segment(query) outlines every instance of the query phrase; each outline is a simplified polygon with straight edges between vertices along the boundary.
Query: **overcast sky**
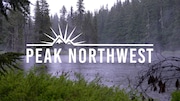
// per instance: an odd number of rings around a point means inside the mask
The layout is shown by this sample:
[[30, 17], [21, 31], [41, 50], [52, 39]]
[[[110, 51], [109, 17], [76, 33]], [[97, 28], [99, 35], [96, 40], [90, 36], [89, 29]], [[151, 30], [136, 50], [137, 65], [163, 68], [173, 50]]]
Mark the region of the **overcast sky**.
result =
[[[59, 13], [61, 8], [62, 8], [62, 7], [64, 4], [68, 12], [69, 10], [70, 12], [70, 7], [73, 6], [74, 10], [74, 11], [78, 9], [77, 8], [76, 5], [78, 0], [45, 0], [47, 1], [49, 5], [50, 13], [51, 14]], [[110, 8], [118, 1], [116, 0], [84, 0], [84, 4], [86, 12], [87, 10], [94, 11], [100, 9], [104, 4], [105, 8], [108, 3], [108, 8]], [[34, 9], [36, 1], [37, 0], [30, 0], [33, 5], [31, 5], [31, 13], [34, 13]], [[123, 1], [125, 0], [120, 0]], [[33, 15], [35, 14], [30, 14]]]

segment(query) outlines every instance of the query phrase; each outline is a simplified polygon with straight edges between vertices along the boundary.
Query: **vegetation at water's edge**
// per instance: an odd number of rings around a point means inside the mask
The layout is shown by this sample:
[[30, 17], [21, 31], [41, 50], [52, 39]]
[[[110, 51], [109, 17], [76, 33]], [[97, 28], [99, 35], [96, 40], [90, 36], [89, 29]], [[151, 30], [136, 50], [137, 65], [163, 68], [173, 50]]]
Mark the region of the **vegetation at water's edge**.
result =
[[170, 101], [180, 101], [180, 90], [173, 92], [172, 95], [172, 100]]
[[107, 86], [100, 85], [96, 82], [93, 81], [88, 83], [81, 76], [77, 76], [77, 80], [73, 81], [69, 80], [66, 75], [62, 75], [58, 77], [54, 77], [50, 75], [43, 73], [39, 73], [32, 71], [25, 73], [21, 71], [12, 72], [12, 71], [3, 76], [4, 75], [0, 76], [0, 101], [51, 101], [131, 101], [129, 95], [122, 90], [117, 89], [119, 88], [110, 87], [112, 88], [105, 87]]

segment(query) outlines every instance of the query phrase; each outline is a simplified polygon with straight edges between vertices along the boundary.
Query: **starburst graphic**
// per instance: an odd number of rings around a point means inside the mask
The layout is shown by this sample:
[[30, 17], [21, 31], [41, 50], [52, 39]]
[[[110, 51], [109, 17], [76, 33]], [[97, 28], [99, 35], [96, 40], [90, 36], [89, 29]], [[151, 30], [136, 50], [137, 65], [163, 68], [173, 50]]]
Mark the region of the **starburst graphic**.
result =
[[64, 35], [63, 35], [60, 25], [58, 25], [59, 30], [59, 34], [58, 34], [53, 30], [55, 29], [50, 28], [55, 37], [56, 38], [54, 38], [46, 33], [43, 34], [48, 37], [48, 38], [52, 40], [52, 42], [42, 41], [40, 42], [44, 44], [27, 44], [27, 46], [53, 46], [55, 44], [64, 44], [62, 43], [66, 44], [69, 44], [74, 46], [75, 45], [81, 44], [86, 42], [85, 41], [75, 42], [73, 42], [83, 34], [81, 33], [76, 36], [72, 38], [71, 38], [75, 31], [76, 27], [73, 29], [69, 35], [68, 37], [68, 26], [67, 24], [65, 30]]
[[71, 37], [75, 31], [76, 27], [72, 30], [69, 36], [67, 36], [68, 32], [68, 25], [66, 25], [65, 33], [63, 37], [63, 35], [60, 25], [58, 25], [59, 29], [59, 36], [51, 27], [51, 30], [55, 36], [57, 38], [54, 38], [50, 36], [47, 34], [45, 34], [46, 36], [52, 40], [53, 40], [53, 42], [49, 42], [41, 41], [43, 43], [49, 44], [53, 44], [54, 46], [55, 43], [60, 44], [62, 43], [67, 44], [71, 44], [71, 45], [84, 43], [86, 41], [74, 42], [74, 40], [75, 40], [83, 34], [81, 33], [73, 38], [71, 38]]

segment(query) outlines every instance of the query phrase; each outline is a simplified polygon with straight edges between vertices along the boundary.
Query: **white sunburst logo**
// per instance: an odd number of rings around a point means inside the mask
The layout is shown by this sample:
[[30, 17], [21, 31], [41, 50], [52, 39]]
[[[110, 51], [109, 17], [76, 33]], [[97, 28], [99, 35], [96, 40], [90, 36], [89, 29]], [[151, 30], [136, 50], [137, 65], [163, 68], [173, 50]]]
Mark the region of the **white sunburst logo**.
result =
[[75, 42], [73, 42], [83, 34], [81, 33], [76, 36], [72, 38], [72, 36], [74, 33], [76, 29], [76, 27], [73, 29], [69, 35], [68, 37], [68, 26], [67, 24], [65, 30], [64, 35], [63, 35], [60, 25], [58, 25], [59, 31], [58, 35], [54, 30], [55, 29], [50, 28], [55, 37], [56, 38], [54, 38], [46, 33], [43, 34], [46, 35], [48, 38], [52, 40], [52, 42], [42, 41], [41, 40], [41, 44], [27, 44], [27, 46], [53, 46], [55, 44], [69, 44], [75, 46], [79, 44], [85, 43], [85, 41]]

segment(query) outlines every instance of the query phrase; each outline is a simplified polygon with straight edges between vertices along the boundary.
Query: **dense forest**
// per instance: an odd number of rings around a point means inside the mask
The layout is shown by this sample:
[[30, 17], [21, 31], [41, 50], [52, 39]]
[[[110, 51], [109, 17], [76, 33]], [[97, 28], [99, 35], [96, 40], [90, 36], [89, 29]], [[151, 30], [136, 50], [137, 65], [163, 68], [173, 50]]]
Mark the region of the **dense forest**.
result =
[[[101, 7], [100, 10], [94, 12], [86, 11], [86, 7], [84, 7], [83, 0], [77, 0], [77, 8], [71, 7], [69, 12], [64, 5], [61, 9], [58, 17], [58, 14], [52, 15], [49, 14], [49, 8], [48, 3], [44, 0], [38, 0], [35, 5], [35, 13], [33, 17], [29, 14], [20, 13], [20, 11], [10, 12], [12, 11], [7, 12], [8, 18], [0, 14], [0, 49], [5, 51], [24, 52], [25, 46], [26, 48], [26, 43], [40, 43], [40, 41], [48, 41], [48, 38], [43, 34], [45, 33], [53, 37], [52, 31], [50, 29], [51, 26], [55, 31], [57, 33], [59, 33], [58, 24], [60, 25], [63, 32], [68, 24], [68, 32], [72, 31], [75, 26], [76, 28], [75, 35], [76, 35], [82, 32], [81, 40], [86, 41], [86, 43], [153, 43], [158, 51], [169, 50], [167, 51], [172, 51], [180, 49], [179, 45], [180, 43], [179, 36], [180, 38], [180, 0], [126, 0], [125, 2], [117, 1], [111, 9], [108, 9], [108, 7]], [[30, 6], [28, 5], [24, 7], [26, 7], [27, 11], [30, 11]]]

